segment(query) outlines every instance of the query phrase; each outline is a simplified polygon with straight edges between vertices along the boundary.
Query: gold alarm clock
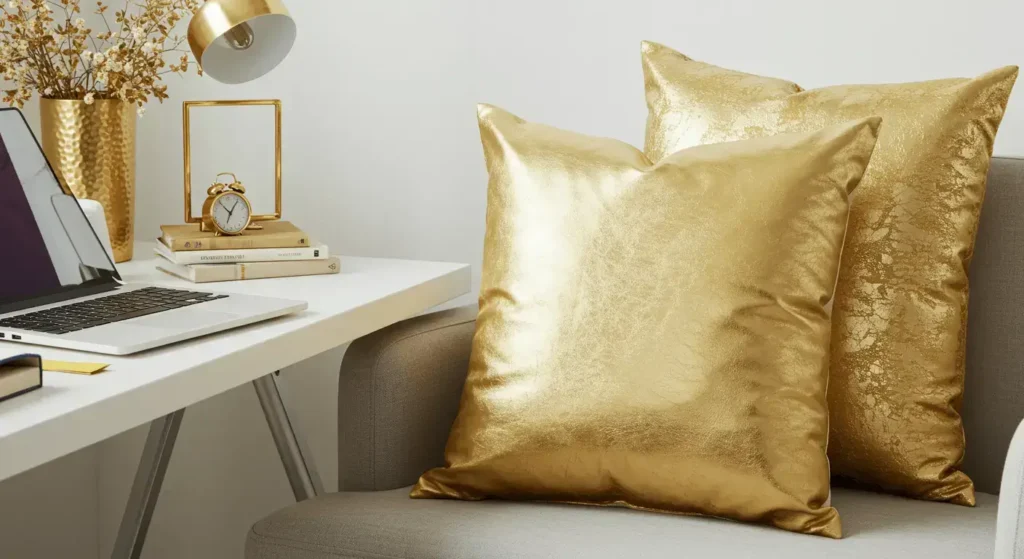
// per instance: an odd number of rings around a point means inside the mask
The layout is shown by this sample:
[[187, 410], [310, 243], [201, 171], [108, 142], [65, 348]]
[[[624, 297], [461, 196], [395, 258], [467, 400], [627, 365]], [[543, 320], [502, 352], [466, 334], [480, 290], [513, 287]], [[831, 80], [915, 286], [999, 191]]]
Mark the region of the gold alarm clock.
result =
[[[250, 225], [252, 217], [252, 207], [245, 194], [245, 188], [233, 173], [222, 173], [217, 176], [217, 181], [207, 189], [208, 196], [203, 205], [202, 212], [201, 231], [213, 231], [218, 235], [226, 235], [230, 236], [242, 234]], [[218, 181], [223, 175], [232, 177], [232, 182], [228, 183]]]

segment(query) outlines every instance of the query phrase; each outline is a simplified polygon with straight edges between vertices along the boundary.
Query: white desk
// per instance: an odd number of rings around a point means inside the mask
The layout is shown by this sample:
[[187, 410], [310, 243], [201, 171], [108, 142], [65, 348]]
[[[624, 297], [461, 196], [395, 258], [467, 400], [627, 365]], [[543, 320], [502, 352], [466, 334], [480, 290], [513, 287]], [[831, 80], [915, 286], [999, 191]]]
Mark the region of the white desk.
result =
[[462, 264], [342, 257], [342, 274], [334, 275], [193, 285], [155, 270], [150, 246], [137, 247], [137, 260], [118, 266], [124, 280], [214, 291], [234, 292], [308, 300], [310, 309], [302, 313], [131, 356], [115, 357], [0, 342], [0, 356], [37, 352], [49, 359], [111, 363], [109, 370], [94, 376], [44, 373], [44, 388], [0, 403], [0, 481], [147, 422], [154, 421], [136, 480], [114, 554], [137, 558], [185, 407], [250, 381], [254, 383], [298, 499], [316, 492], [315, 470], [307, 467], [280, 399], [272, 373], [467, 293], [471, 282], [470, 267]]

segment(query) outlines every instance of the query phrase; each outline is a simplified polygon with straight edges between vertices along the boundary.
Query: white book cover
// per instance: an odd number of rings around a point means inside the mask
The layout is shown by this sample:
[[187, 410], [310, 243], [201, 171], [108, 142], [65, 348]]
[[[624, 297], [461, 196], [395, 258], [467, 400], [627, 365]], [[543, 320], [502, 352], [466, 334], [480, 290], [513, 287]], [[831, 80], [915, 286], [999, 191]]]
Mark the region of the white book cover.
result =
[[182, 265], [254, 262], [275, 262], [305, 260], [320, 260], [328, 258], [329, 254], [328, 247], [322, 243], [310, 247], [220, 250], [174, 252], [161, 242], [158, 241], [154, 252], [173, 263]]

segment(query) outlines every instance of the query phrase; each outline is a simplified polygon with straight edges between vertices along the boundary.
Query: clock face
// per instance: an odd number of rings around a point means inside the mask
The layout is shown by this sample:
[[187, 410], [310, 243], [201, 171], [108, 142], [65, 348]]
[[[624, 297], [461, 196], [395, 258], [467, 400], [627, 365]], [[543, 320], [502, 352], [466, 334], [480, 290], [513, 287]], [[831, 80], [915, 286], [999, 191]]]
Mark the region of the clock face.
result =
[[229, 192], [219, 197], [214, 204], [211, 212], [213, 221], [223, 232], [232, 233], [238, 233], [245, 229], [249, 222], [250, 216], [250, 207], [244, 198], [237, 193]]

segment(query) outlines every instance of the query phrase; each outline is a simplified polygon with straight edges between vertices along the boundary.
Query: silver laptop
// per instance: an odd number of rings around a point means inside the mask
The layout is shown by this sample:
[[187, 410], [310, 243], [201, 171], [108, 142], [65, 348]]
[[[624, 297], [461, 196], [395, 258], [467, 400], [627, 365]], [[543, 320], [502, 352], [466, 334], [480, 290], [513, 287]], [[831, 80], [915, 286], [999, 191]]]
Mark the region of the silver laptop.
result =
[[73, 195], [65, 194], [20, 111], [3, 108], [0, 112], [0, 340], [117, 355], [129, 354], [304, 310], [306, 302], [243, 295], [212, 293], [199, 290], [172, 289], [123, 282]]

